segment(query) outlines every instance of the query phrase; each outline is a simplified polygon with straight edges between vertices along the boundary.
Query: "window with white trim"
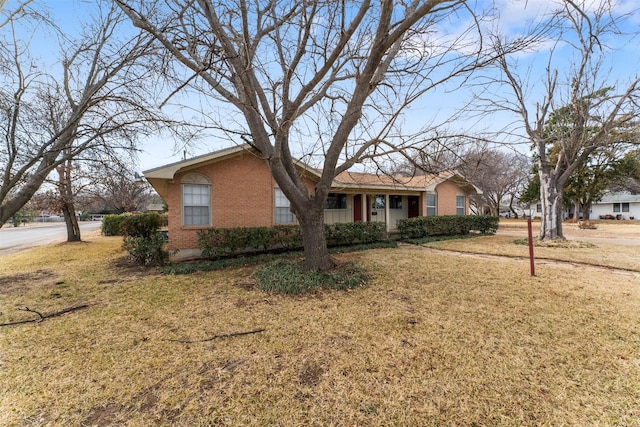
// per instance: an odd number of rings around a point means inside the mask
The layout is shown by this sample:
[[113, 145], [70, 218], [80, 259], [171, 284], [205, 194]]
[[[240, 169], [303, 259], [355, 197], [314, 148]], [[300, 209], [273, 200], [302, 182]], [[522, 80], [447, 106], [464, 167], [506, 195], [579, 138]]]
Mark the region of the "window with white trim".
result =
[[325, 205], [325, 210], [343, 210], [347, 209], [347, 195], [343, 193], [329, 193]]
[[437, 195], [435, 194], [427, 194], [427, 216], [436, 216], [437, 214]]
[[275, 188], [274, 191], [275, 196], [274, 201], [274, 220], [275, 224], [292, 224], [295, 222], [295, 218], [293, 212], [291, 212], [290, 202], [284, 193], [279, 188]]
[[460, 216], [464, 216], [465, 214], [465, 196], [457, 195], [456, 198], [456, 215]]
[[398, 195], [390, 195], [389, 198], [389, 208], [392, 209], [401, 209], [403, 208], [402, 203], [402, 196]]
[[613, 211], [616, 212], [629, 212], [630, 210], [630, 204], [628, 203], [613, 203]]
[[211, 187], [209, 179], [203, 175], [195, 174], [188, 174], [182, 180], [182, 224], [186, 226], [211, 226]]

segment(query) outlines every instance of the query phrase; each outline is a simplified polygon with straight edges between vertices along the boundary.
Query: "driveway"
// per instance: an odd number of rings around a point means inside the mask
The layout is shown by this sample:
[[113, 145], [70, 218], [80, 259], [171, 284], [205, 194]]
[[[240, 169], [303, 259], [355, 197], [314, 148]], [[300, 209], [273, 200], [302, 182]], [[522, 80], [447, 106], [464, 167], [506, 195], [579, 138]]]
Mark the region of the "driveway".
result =
[[[61, 222], [53, 223], [29, 223], [25, 226], [15, 227], [5, 225], [0, 231], [0, 256], [6, 255], [34, 247], [51, 243], [62, 242], [66, 241], [67, 236], [65, 223]], [[101, 221], [89, 221], [85, 222], [80, 222], [81, 235], [98, 230], [101, 225]]]

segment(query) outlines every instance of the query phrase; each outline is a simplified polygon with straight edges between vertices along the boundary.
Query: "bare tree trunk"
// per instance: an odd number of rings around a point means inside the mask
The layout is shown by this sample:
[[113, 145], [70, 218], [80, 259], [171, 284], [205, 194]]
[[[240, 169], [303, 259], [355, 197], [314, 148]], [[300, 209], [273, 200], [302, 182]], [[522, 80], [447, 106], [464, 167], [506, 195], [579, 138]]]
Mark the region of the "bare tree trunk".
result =
[[581, 213], [583, 213], [582, 206], [580, 200], [574, 200], [574, 208], [573, 219], [577, 221], [579, 218]]
[[542, 211], [542, 218], [539, 239], [548, 241], [551, 240], [565, 240], [562, 229], [562, 202], [563, 194], [562, 190], [563, 186], [549, 173], [540, 168], [539, 172], [540, 182], [540, 188]]
[[301, 227], [303, 238], [303, 245], [305, 257], [305, 270], [310, 271], [327, 271], [332, 269], [336, 264], [329, 254], [326, 241], [324, 218], [323, 210], [312, 209], [298, 216]]
[[78, 220], [75, 214], [75, 208], [73, 202], [62, 202], [62, 210], [64, 217], [66, 225], [67, 233], [67, 242], [74, 242], [81, 241], [80, 229], [79, 228]]
[[67, 242], [74, 242], [81, 241], [80, 231], [78, 221], [75, 212], [75, 207], [73, 201], [74, 197], [72, 185], [71, 174], [72, 164], [70, 159], [56, 169], [59, 176], [58, 187], [60, 198], [60, 205], [65, 221], [67, 232]]

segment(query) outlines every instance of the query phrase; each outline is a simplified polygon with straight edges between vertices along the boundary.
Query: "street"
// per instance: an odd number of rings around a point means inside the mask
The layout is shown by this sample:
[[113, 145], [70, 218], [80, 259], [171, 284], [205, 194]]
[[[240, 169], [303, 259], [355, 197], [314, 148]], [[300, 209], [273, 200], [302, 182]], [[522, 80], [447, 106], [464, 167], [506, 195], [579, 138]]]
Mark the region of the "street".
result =
[[[55, 223], [30, 223], [26, 226], [14, 227], [10, 225], [6, 225], [0, 229], [0, 256], [6, 255], [37, 246], [57, 242], [62, 242], [66, 240], [66, 227], [64, 222], [57, 222]], [[80, 223], [81, 234], [93, 231], [99, 229], [101, 225], [101, 221], [88, 221]]]

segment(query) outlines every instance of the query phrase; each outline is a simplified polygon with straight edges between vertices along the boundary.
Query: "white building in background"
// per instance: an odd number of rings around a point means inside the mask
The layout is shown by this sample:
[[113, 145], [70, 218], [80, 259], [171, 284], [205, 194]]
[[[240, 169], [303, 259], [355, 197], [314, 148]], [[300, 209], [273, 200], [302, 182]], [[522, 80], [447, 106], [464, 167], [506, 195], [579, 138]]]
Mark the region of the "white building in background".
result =
[[[606, 193], [601, 200], [592, 204], [590, 214], [588, 219], [593, 220], [605, 219], [620, 220], [640, 220], [640, 194], [633, 194], [626, 192], [617, 192], [615, 193]], [[537, 202], [525, 207], [525, 213], [531, 212], [532, 218], [542, 218], [542, 207], [541, 203]], [[564, 219], [572, 217], [573, 211], [568, 210], [564, 212]]]
[[640, 220], [640, 194], [622, 193], [608, 193], [603, 196], [601, 200], [592, 204], [592, 206], [589, 219], [593, 220], [602, 219], [631, 219]]

